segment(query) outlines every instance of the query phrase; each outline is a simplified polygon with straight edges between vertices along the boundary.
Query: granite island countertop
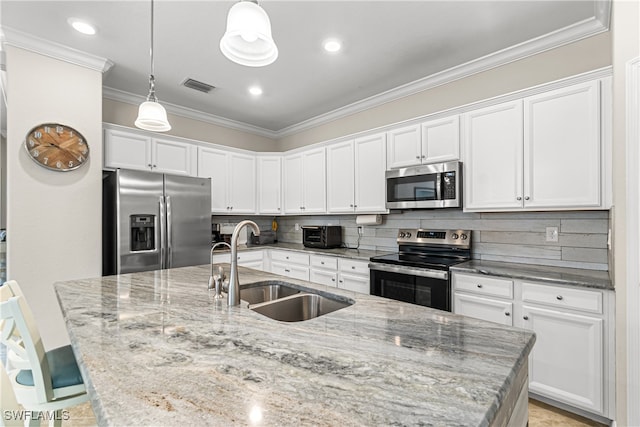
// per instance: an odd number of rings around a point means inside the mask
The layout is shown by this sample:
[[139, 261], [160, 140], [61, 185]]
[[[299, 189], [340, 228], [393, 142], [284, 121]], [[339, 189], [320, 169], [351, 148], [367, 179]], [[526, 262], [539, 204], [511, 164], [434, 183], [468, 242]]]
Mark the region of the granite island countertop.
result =
[[[320, 255], [339, 256], [339, 257], [348, 258], [365, 261], [369, 261], [370, 257], [387, 254], [393, 251], [381, 251], [366, 249], [344, 248], [345, 247], [327, 249], [306, 247], [301, 243], [278, 242], [278, 243], [259, 245], [238, 245], [238, 251], [245, 251], [269, 249], [274, 249], [291, 250], [304, 253]], [[214, 251], [214, 254], [229, 252], [231, 252], [227, 249], [220, 247], [224, 249]]]
[[55, 283], [55, 289], [99, 425], [313, 425], [317, 426], [388, 425], [485, 426], [504, 422], [505, 411], [511, 411], [515, 395], [526, 381], [527, 359], [536, 338], [532, 332], [405, 303], [286, 278], [246, 268], [239, 268], [241, 286], [266, 279], [289, 281], [295, 285], [352, 299], [354, 305], [314, 319], [295, 323], [278, 322], [250, 310], [246, 303], [230, 308], [214, 301], [207, 287], [209, 265]]

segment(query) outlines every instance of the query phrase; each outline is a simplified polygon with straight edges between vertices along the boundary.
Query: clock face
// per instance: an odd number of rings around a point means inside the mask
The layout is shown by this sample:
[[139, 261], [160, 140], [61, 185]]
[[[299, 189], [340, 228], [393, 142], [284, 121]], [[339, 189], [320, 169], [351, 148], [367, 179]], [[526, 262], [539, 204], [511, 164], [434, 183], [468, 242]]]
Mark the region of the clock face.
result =
[[52, 123], [40, 124], [34, 128], [27, 134], [25, 142], [25, 147], [30, 157], [40, 165], [51, 170], [62, 171], [68, 171], [76, 169], [84, 164], [88, 160], [89, 154], [89, 147], [84, 137], [74, 129], [68, 126]]

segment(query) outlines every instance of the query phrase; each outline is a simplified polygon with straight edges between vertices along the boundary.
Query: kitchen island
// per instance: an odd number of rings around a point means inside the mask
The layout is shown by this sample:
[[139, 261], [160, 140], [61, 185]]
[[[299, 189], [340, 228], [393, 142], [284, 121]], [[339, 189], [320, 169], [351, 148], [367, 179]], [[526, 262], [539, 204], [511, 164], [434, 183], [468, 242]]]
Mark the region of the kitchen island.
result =
[[55, 289], [99, 425], [313, 425], [317, 426], [392, 425], [478, 426], [526, 424], [527, 359], [536, 338], [531, 332], [391, 300], [290, 279], [250, 269], [239, 268], [240, 286], [264, 280], [283, 280], [311, 290], [331, 293], [351, 300], [354, 305], [303, 322], [279, 322], [248, 309], [246, 302], [231, 308], [213, 299], [213, 293], [206, 288], [210, 270], [208, 265], [55, 283]]

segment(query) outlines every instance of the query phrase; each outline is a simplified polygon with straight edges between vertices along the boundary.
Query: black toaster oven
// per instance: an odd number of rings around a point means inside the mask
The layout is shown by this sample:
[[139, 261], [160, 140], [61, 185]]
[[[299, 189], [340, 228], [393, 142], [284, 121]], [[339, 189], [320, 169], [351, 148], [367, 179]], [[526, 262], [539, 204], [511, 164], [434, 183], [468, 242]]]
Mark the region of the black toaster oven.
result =
[[303, 236], [303, 244], [305, 247], [320, 248], [336, 248], [342, 246], [342, 231], [341, 226], [334, 226], [325, 225], [321, 226], [302, 226]]

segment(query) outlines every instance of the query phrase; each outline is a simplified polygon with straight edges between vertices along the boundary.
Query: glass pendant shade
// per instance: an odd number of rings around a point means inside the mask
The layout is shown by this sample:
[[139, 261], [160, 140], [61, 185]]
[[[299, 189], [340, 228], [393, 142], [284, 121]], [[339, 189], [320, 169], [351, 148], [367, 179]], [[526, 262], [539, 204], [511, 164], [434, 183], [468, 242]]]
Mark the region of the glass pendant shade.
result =
[[227, 21], [227, 29], [220, 42], [220, 49], [227, 58], [236, 63], [247, 66], [257, 67], [269, 65], [278, 58], [278, 50], [272, 37], [270, 20], [265, 11], [257, 4], [250, 1], [242, 1], [233, 5], [228, 14]]
[[156, 101], [146, 101], [139, 105], [139, 111], [138, 116], [135, 122], [135, 126], [142, 129], [151, 131], [162, 132], [169, 131], [171, 127], [167, 119], [167, 113], [163, 106]]

